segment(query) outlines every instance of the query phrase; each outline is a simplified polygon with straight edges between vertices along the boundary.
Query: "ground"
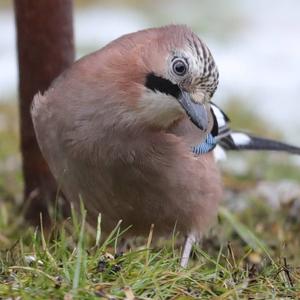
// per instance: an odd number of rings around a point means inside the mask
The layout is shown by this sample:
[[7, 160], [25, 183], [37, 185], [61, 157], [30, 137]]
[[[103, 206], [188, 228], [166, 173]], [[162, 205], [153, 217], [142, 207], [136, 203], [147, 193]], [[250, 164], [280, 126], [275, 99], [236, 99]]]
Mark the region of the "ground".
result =
[[[0, 299], [177, 299], [293, 299], [300, 298], [300, 237], [299, 233], [300, 221], [300, 167], [295, 166], [295, 160], [284, 154], [246, 154], [230, 155], [228, 162], [222, 165], [225, 189], [225, 199], [219, 211], [218, 221], [208, 233], [201, 245], [194, 248], [194, 254], [187, 269], [179, 268], [180, 241], [176, 235], [170, 233], [170, 240], [154, 245], [151, 241], [151, 235], [155, 235], [155, 229], [149, 232], [148, 239], [124, 254], [117, 254], [116, 248], [122, 235], [118, 227], [105, 242], [101, 240], [101, 218], [97, 229], [92, 229], [85, 224], [85, 212], [83, 207], [80, 214], [73, 212], [72, 217], [65, 221], [59, 220], [52, 229], [38, 229], [27, 226], [22, 219], [21, 202], [22, 181], [18, 148], [18, 129], [16, 104], [0, 104]], [[234, 120], [234, 126], [246, 128], [272, 136], [280, 137], [280, 133], [263, 129], [270, 127], [253, 116], [250, 111], [244, 110], [234, 101], [227, 108]]]

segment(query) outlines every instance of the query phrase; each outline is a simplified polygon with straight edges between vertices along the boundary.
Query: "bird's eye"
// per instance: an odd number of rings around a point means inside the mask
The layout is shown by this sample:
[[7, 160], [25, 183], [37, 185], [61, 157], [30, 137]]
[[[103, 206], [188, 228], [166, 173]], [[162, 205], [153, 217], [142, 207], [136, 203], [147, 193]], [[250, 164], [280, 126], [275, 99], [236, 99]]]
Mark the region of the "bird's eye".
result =
[[173, 61], [173, 66], [172, 64], [173, 71], [176, 75], [181, 76], [185, 75], [188, 69], [187, 63], [183, 60], [181, 59], [177, 59]]

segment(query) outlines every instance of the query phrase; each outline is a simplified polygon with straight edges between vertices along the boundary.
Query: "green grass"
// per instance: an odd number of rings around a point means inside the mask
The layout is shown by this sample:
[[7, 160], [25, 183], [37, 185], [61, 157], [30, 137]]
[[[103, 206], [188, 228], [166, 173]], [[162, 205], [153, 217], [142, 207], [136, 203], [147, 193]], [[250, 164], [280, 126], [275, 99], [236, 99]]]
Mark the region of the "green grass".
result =
[[[6, 237], [10, 245], [2, 249], [0, 264], [0, 297], [21, 297], [21, 299], [96, 299], [123, 299], [127, 294], [127, 299], [133, 299], [128, 295], [132, 294], [141, 299], [192, 299], [196, 298], [207, 299], [239, 299], [245, 297], [260, 299], [287, 297], [296, 298], [300, 291], [300, 269], [296, 268], [299, 258], [289, 256], [293, 253], [296, 257], [299, 248], [287, 249], [284, 241], [278, 241], [275, 234], [271, 242], [269, 234], [259, 234], [260, 238], [244, 223], [251, 223], [246, 217], [241, 221], [224, 207], [220, 211], [219, 223], [204, 240], [202, 245], [195, 247], [193, 257], [188, 268], [184, 269], [179, 266], [180, 248], [175, 237], [158, 248], [149, 241], [119, 256], [115, 252], [120, 238], [118, 229], [105, 241], [98, 243], [96, 237], [102, 233], [88, 230], [85, 223], [85, 213], [83, 209], [80, 217], [70, 219], [56, 226], [45, 236], [43, 231], [30, 229], [15, 238]], [[288, 224], [279, 218], [276, 225], [284, 227]], [[1, 232], [5, 232], [5, 224], [2, 224]], [[34, 257], [34, 261], [28, 261], [29, 256]], [[9, 217], [8, 224], [12, 223], [12, 217]], [[295, 229], [294, 238], [298, 235]]]
[[[231, 192], [220, 209], [218, 221], [207, 234], [200, 245], [195, 247], [193, 256], [187, 269], [179, 267], [181, 240], [174, 234], [166, 241], [153, 242], [150, 233], [148, 239], [142, 240], [123, 255], [117, 255], [117, 247], [120, 243], [122, 233], [118, 226], [105, 241], [101, 235], [101, 217], [97, 228], [91, 229], [86, 223], [86, 216], [83, 206], [79, 214], [73, 211], [72, 217], [66, 220], [60, 220], [51, 228], [35, 228], [25, 225], [20, 207], [20, 194], [22, 187], [18, 157], [18, 140], [15, 104], [1, 104], [0, 115], [5, 116], [5, 124], [0, 131], [0, 140], [5, 149], [0, 152], [0, 299], [158, 299], [296, 299], [300, 297], [300, 237], [299, 232], [300, 218], [291, 215], [293, 199], [274, 211], [259, 195], [249, 193], [261, 179], [274, 182], [284, 179], [294, 181], [300, 178], [300, 172], [286, 157], [265, 155], [245, 155], [249, 168], [247, 175], [233, 174], [228, 171], [224, 172], [225, 189]], [[263, 122], [256, 120], [255, 124], [246, 124], [241, 117], [238, 127], [249, 127], [253, 130], [260, 130], [259, 123], [264, 127]], [[6, 162], [9, 157], [14, 157], [17, 161], [12, 167]], [[233, 209], [242, 201], [245, 206], [243, 210]], [[251, 113], [239, 109], [237, 115]], [[155, 227], [152, 233], [156, 238]], [[231, 115], [235, 114], [233, 109]]]

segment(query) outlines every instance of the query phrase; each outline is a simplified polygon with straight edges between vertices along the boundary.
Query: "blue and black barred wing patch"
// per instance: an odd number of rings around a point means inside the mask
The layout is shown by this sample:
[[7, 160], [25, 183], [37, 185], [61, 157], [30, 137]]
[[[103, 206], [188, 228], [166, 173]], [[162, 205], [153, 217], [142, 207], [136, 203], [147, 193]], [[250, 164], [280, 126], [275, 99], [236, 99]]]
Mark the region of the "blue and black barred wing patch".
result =
[[216, 144], [216, 140], [215, 139], [212, 135], [213, 134], [208, 134], [205, 140], [201, 143], [200, 143], [192, 148], [192, 152], [198, 155], [207, 153], [211, 151], [215, 148]]

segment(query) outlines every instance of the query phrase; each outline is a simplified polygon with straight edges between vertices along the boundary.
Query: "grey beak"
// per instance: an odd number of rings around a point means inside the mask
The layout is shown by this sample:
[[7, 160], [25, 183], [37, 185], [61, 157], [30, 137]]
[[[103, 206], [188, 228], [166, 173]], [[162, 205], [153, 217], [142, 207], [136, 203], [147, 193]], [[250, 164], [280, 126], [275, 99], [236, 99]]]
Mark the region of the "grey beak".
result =
[[189, 117], [192, 122], [200, 129], [204, 131], [208, 130], [208, 117], [206, 109], [204, 104], [198, 103], [194, 101], [189, 93], [182, 91], [178, 98], [178, 100], [181, 105]]

